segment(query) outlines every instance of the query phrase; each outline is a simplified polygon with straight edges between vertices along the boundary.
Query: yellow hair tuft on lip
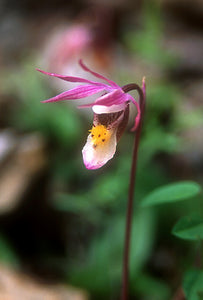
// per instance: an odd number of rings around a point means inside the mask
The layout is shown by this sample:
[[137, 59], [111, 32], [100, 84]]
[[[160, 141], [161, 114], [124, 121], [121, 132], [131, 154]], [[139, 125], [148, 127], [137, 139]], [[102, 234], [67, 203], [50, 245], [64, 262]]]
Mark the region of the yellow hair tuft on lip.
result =
[[93, 147], [96, 148], [99, 146], [102, 146], [106, 144], [106, 142], [108, 142], [111, 136], [111, 131], [107, 129], [107, 127], [103, 125], [96, 125], [98, 126], [93, 126], [91, 130], [89, 130], [91, 136]]

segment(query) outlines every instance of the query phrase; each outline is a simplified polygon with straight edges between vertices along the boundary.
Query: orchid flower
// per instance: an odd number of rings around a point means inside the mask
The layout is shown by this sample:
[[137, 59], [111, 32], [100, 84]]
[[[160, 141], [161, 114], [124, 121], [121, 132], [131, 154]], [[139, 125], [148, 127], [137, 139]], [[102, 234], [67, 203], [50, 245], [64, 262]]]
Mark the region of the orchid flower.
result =
[[139, 124], [141, 117], [141, 110], [140, 105], [130, 94], [125, 92], [125, 89], [121, 87], [111, 80], [91, 70], [80, 60], [79, 63], [82, 69], [90, 73], [101, 80], [105, 81], [105, 83], [89, 80], [78, 77], [61, 75], [47, 72], [37, 69], [39, 71], [44, 74], [55, 77], [70, 82], [82, 83], [82, 84], [49, 99], [40, 102], [44, 103], [55, 102], [66, 100], [71, 100], [84, 98], [97, 93], [103, 93], [94, 102], [79, 106], [81, 108], [91, 107], [94, 113], [93, 125], [89, 132], [86, 143], [82, 151], [84, 163], [87, 169], [98, 169], [104, 165], [114, 156], [116, 149], [116, 145], [128, 123], [129, 111], [129, 103], [132, 102], [136, 107], [137, 113], [132, 131], [136, 130]]

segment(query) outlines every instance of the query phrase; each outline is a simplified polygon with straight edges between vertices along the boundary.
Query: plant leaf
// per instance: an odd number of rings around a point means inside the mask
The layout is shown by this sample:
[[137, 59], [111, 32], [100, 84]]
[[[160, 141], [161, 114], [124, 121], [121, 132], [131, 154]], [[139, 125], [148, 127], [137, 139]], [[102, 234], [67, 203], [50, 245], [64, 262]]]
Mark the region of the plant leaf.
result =
[[203, 271], [199, 270], [190, 270], [185, 274], [183, 282], [183, 287], [186, 297], [186, 299], [193, 300], [200, 300], [202, 299], [203, 287]]
[[203, 218], [202, 218], [198, 216], [187, 216], [182, 218], [175, 224], [175, 225], [172, 230], [172, 233], [176, 236], [183, 239], [190, 240], [196, 240], [203, 239]]
[[181, 181], [183, 182], [174, 183], [163, 186], [156, 189], [146, 196], [143, 200], [141, 204], [143, 206], [149, 206], [163, 203], [167, 203], [181, 201], [196, 196], [201, 191], [201, 187], [197, 183], [190, 181]]

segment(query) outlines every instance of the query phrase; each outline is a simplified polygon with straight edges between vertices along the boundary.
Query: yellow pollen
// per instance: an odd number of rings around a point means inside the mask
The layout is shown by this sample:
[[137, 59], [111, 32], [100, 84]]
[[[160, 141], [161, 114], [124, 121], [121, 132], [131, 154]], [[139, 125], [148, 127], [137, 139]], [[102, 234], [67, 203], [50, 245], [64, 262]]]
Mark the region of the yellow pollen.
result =
[[88, 131], [91, 133], [92, 143], [94, 148], [97, 148], [97, 146], [101, 146], [105, 145], [106, 142], [108, 142], [111, 136], [111, 131], [107, 129], [107, 127], [103, 125], [96, 125], [98, 126], [93, 126], [91, 130]]

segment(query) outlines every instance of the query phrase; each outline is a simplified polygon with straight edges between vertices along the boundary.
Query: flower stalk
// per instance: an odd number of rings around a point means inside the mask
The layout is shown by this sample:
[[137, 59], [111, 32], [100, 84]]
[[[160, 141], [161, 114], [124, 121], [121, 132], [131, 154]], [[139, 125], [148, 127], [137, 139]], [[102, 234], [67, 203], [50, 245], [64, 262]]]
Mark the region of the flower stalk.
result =
[[125, 237], [124, 244], [123, 260], [122, 283], [121, 296], [121, 300], [127, 300], [128, 298], [129, 273], [129, 261], [130, 249], [131, 231], [132, 227], [133, 207], [133, 203], [135, 188], [136, 173], [137, 165], [138, 151], [143, 120], [145, 108], [146, 89], [145, 86], [145, 78], [143, 78], [143, 87], [141, 88], [136, 84], [129, 84], [123, 87], [124, 92], [128, 92], [132, 90], [137, 90], [139, 94], [140, 100], [139, 98], [140, 105], [141, 115], [139, 123], [136, 131], [135, 131], [133, 151], [131, 168], [130, 175], [128, 198], [126, 217]]

